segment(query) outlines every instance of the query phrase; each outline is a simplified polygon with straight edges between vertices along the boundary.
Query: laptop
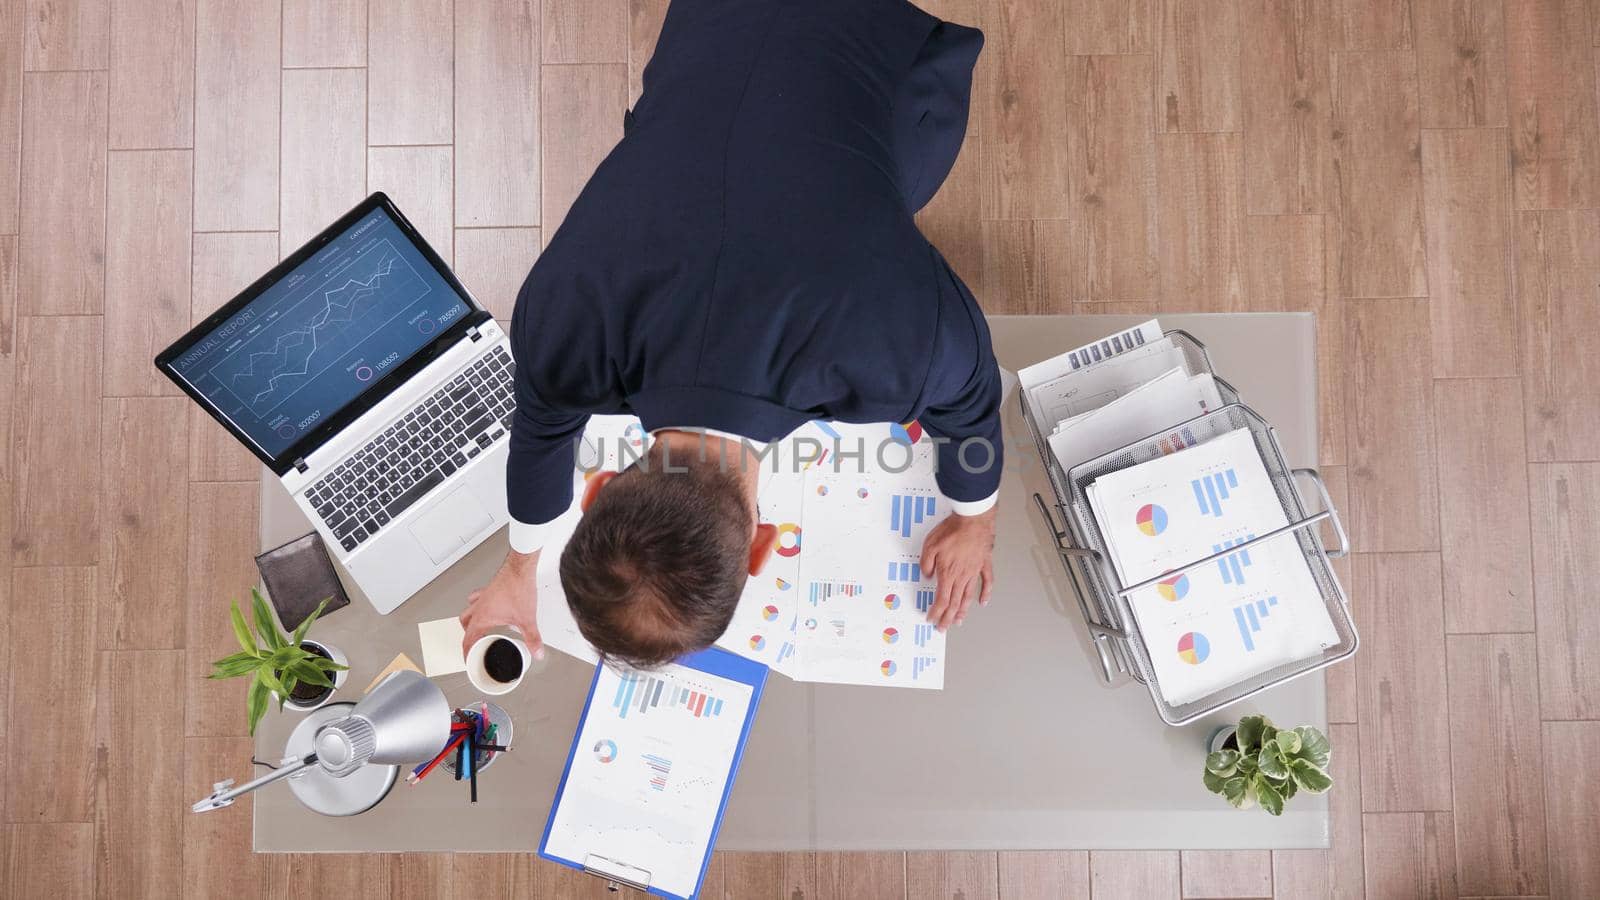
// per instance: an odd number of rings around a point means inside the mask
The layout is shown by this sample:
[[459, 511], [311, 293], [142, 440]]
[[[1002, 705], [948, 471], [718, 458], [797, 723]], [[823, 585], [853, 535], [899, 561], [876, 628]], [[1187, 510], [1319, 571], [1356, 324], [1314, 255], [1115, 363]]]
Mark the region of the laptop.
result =
[[509, 339], [388, 197], [376, 192], [160, 354], [154, 363], [274, 472], [379, 613], [389, 613], [508, 521], [504, 479], [514, 402]]

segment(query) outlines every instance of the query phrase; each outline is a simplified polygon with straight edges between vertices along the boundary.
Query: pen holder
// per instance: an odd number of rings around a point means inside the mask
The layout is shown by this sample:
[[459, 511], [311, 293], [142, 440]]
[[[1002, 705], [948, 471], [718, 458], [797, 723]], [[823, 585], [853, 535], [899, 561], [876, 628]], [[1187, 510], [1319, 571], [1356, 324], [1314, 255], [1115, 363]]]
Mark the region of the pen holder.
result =
[[[479, 701], [463, 706], [463, 709], [480, 712], [486, 707], [488, 721], [495, 730], [494, 741], [496, 745], [510, 749], [512, 738], [512, 719], [506, 711], [495, 703], [487, 701]], [[474, 759], [474, 768], [479, 771], [487, 769], [503, 754], [499, 752], [479, 750]], [[453, 752], [439, 764], [453, 777], [457, 766], [457, 756]]]

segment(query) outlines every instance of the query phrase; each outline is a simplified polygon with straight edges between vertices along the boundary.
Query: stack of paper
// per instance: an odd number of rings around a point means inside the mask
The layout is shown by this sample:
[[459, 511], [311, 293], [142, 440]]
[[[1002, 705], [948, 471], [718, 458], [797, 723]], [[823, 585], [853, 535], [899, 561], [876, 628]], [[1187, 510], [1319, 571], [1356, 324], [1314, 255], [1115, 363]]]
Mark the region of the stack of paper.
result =
[[[1174, 706], [1189, 702], [1289, 663], [1313, 657], [1339, 640], [1297, 539], [1284, 535], [1226, 555], [1209, 565], [1170, 577], [1128, 598], [1151, 659], [1162, 696]], [[1288, 520], [1249, 430], [1235, 430], [1196, 446], [1100, 477], [1088, 487], [1088, 497], [1120, 580], [1126, 585], [1139, 583], [1286, 525]]]

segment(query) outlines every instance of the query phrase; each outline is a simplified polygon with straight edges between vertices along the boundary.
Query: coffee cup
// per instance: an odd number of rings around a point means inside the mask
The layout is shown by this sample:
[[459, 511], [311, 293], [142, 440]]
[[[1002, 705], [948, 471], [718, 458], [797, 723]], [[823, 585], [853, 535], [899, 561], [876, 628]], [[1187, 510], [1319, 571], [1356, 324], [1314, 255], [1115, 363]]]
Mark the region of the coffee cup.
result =
[[470, 647], [465, 660], [469, 680], [474, 687], [486, 694], [501, 695], [515, 689], [532, 666], [534, 659], [527, 644], [521, 639], [501, 634], [490, 634], [481, 638]]

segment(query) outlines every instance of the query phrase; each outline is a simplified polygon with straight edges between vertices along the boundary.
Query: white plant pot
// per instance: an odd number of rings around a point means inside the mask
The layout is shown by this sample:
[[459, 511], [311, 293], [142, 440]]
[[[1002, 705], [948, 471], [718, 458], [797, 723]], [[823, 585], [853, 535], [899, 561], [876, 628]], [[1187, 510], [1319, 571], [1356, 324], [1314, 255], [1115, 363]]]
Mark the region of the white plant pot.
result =
[[1223, 749], [1223, 744], [1237, 732], [1237, 726], [1233, 725], [1229, 725], [1221, 727], [1214, 731], [1208, 740], [1207, 745], [1207, 749], [1208, 753], [1216, 752]]
[[[308, 712], [317, 709], [331, 701], [339, 688], [343, 686], [348, 676], [348, 668], [333, 673], [334, 688], [325, 692], [320, 698], [311, 702], [298, 700], [293, 697], [284, 698], [284, 707], [300, 712]], [[319, 648], [334, 662], [343, 666], [348, 666], [347, 657], [337, 648], [322, 642], [307, 638], [302, 641], [302, 646]]]

